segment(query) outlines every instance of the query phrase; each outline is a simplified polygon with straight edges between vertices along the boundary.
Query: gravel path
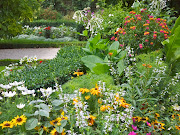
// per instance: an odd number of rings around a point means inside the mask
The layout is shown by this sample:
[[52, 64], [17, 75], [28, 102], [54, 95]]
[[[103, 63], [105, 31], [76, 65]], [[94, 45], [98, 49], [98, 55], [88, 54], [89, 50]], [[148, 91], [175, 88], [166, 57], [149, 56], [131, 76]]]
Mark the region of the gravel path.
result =
[[53, 59], [56, 55], [58, 51], [61, 48], [28, 48], [24, 49], [0, 49], [0, 59], [20, 59], [24, 57], [25, 56], [31, 57], [32, 56], [37, 56], [38, 59]]

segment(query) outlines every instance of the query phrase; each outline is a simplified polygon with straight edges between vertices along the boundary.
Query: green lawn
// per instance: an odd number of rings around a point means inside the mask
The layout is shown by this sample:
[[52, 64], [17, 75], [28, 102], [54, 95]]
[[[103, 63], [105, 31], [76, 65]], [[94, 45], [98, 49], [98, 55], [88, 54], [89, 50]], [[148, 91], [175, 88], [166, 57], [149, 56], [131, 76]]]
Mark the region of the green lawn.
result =
[[5, 66], [0, 66], [0, 72], [5, 69]]

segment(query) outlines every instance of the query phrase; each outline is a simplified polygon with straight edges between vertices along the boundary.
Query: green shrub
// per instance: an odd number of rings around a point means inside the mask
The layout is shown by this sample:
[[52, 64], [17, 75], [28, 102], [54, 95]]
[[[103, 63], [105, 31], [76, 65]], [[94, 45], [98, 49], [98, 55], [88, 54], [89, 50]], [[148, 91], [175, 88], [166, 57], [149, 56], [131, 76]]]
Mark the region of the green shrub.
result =
[[53, 10], [52, 4], [50, 7], [49, 5], [49, 7], [45, 9], [41, 9], [38, 17], [36, 18], [40, 19], [51, 20], [61, 19], [62, 17], [62, 15], [58, 12], [55, 10]]
[[1, 78], [0, 83], [6, 83], [15, 81], [21, 81], [21, 80], [25, 81], [25, 85], [30, 89], [34, 89], [42, 87], [53, 87], [55, 84], [55, 80], [57, 80], [59, 84], [63, 84], [69, 80], [70, 80], [71, 77], [73, 72], [82, 67], [81, 58], [83, 55], [84, 57], [84, 53], [81, 48], [82, 47], [76, 46], [66, 46], [59, 50], [59, 51], [57, 54], [56, 58], [43, 62], [35, 68], [31, 68], [27, 65], [28, 66], [25, 65], [24, 69], [18, 72], [14, 70], [12, 72], [8, 77]]
[[114, 84], [114, 82], [112, 76], [105, 74], [101, 74], [99, 75], [90, 73], [90, 74], [85, 75], [77, 77], [78, 78], [72, 78], [74, 79], [70, 80], [64, 84], [62, 85], [62, 89], [64, 92], [65, 93], [73, 93], [74, 90], [78, 90], [80, 88], [86, 88], [90, 89], [94, 87], [95, 87], [95, 86], [98, 81], [105, 82], [106, 86], [107, 87], [108, 87]]

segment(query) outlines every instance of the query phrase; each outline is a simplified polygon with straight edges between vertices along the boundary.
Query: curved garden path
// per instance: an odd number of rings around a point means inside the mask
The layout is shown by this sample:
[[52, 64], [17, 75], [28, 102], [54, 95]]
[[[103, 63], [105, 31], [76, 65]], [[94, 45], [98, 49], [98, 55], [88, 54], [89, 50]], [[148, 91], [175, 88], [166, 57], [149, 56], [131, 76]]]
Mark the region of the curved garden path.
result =
[[38, 59], [53, 59], [56, 55], [58, 51], [61, 48], [25, 48], [21, 49], [0, 49], [0, 59], [20, 59], [24, 57], [25, 56], [31, 57], [32, 56], [37, 56]]

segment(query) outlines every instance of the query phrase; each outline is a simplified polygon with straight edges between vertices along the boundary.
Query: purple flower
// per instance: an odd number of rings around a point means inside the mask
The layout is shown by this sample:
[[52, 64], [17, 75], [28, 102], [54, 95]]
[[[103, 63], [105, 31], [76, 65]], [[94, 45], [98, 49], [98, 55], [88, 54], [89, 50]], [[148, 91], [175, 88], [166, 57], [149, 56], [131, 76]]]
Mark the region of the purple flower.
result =
[[133, 130], [137, 130], [138, 129], [137, 126], [132, 125]]
[[151, 133], [147, 133], [146, 135], [151, 135]]

